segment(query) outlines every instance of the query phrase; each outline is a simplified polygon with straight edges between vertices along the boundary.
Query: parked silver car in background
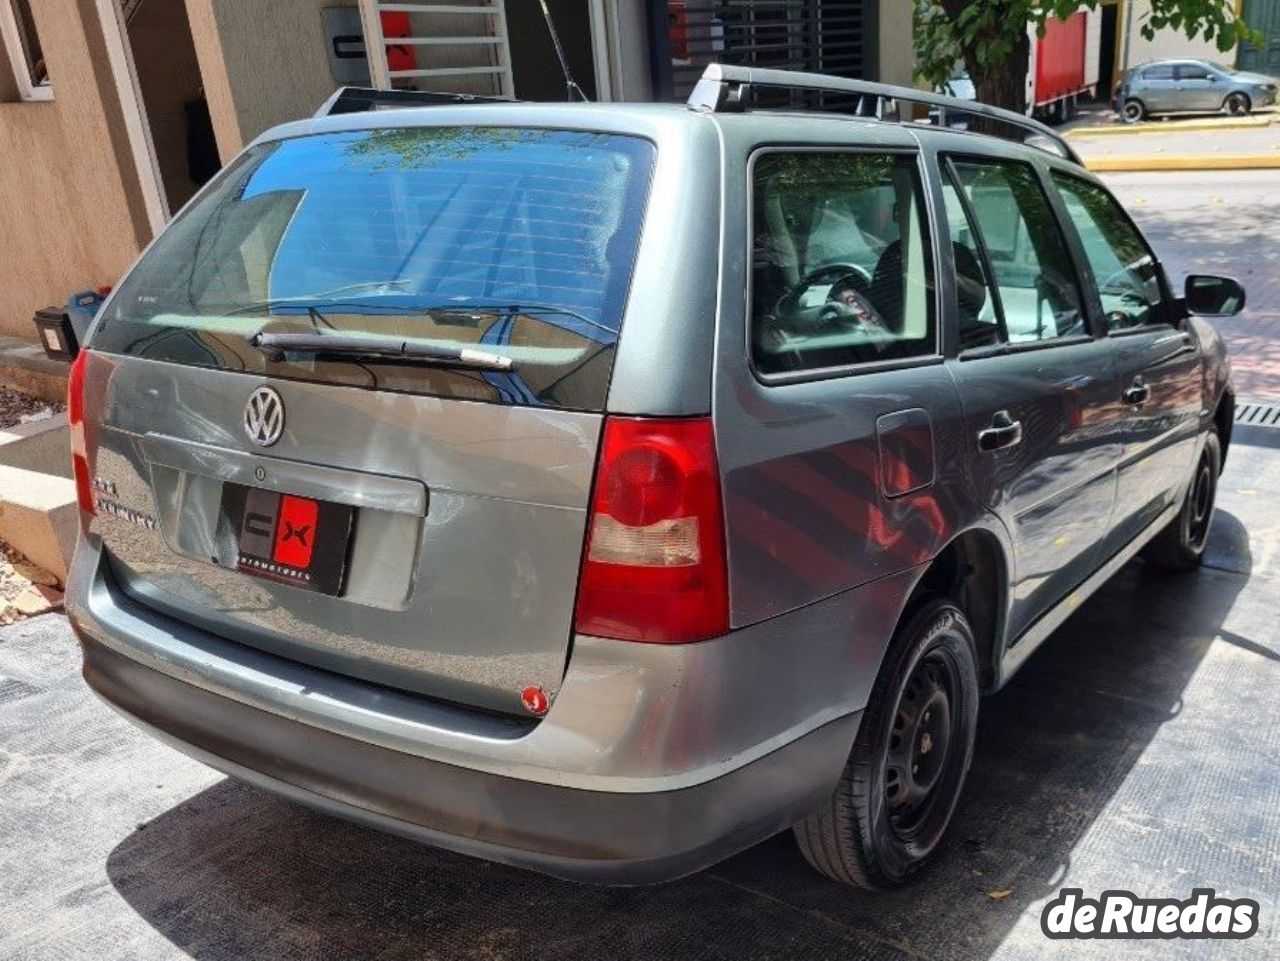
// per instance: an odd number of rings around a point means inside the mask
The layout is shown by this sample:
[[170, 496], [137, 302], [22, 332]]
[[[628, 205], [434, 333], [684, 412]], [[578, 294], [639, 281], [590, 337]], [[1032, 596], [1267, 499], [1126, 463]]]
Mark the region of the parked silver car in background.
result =
[[1237, 70], [1211, 61], [1187, 59], [1154, 61], [1131, 69], [1116, 87], [1113, 105], [1124, 122], [1135, 123], [1147, 116], [1176, 113], [1203, 113], [1224, 112], [1242, 117], [1255, 109], [1274, 105], [1277, 95], [1277, 79], [1265, 75]]
[[[998, 689], [1083, 600], [1140, 551], [1160, 570], [1191, 571], [1204, 552], [1235, 403], [1222, 338], [1194, 313], [1235, 313], [1245, 298], [1235, 281], [1200, 275], [1176, 298], [1155, 255], [1113, 197], [1051, 130], [1026, 117], [921, 92], [803, 74], [711, 66], [687, 104], [475, 104], [322, 116], [264, 133], [172, 222], [109, 298], [73, 368], [69, 415], [82, 528], [66, 598], [90, 686], [128, 717], [213, 767], [316, 807], [442, 846], [571, 878], [630, 884], [679, 877], [793, 826], [804, 856], [833, 879], [877, 888], [906, 882], [937, 850], [960, 796], [972, 753], [981, 693]], [[812, 95], [984, 112], [1054, 151], [948, 127], [806, 112], [796, 102]]]

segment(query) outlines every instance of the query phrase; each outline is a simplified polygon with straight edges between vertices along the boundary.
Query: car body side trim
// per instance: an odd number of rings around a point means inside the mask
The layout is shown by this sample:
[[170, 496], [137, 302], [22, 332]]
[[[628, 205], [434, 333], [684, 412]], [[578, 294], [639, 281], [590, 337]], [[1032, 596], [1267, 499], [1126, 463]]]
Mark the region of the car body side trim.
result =
[[1054, 633], [1078, 607], [1138, 554], [1144, 546], [1176, 517], [1182, 506], [1182, 497], [1171, 504], [1142, 531], [1083, 582], [1033, 623], [1007, 647], [1000, 664], [1000, 675], [996, 687], [1002, 687], [1038, 647]]

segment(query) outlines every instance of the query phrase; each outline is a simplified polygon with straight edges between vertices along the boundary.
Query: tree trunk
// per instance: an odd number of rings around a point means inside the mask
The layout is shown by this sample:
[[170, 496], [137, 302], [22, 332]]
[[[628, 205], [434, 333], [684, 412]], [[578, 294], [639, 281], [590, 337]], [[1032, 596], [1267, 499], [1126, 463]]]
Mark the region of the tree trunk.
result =
[[1030, 40], [1024, 29], [1016, 41], [1008, 58], [1000, 63], [979, 64], [972, 50], [965, 53], [966, 66], [975, 87], [975, 94], [978, 102], [1007, 109], [1021, 113], [1026, 111], [1026, 82], [1030, 53]]

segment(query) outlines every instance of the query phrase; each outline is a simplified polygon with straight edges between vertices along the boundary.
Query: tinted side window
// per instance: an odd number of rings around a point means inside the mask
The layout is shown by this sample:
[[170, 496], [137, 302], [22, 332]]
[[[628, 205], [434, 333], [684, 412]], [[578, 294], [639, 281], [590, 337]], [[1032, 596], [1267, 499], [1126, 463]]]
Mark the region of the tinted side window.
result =
[[1053, 176], [1071, 219], [1077, 229], [1099, 292], [1109, 332], [1141, 326], [1159, 321], [1163, 298], [1157, 263], [1146, 244], [1116, 201], [1101, 187], [1055, 171]]
[[758, 155], [753, 166], [751, 333], [753, 362], [761, 373], [780, 373], [929, 355], [936, 351], [932, 263], [916, 161], [914, 156], [839, 152], [771, 152]]
[[1002, 324], [1009, 343], [1033, 342], [1087, 333], [1077, 279], [1058, 224], [1032, 166], [1021, 162], [957, 160], [951, 165], [973, 217], [995, 281]]
[[1172, 80], [1174, 77], [1174, 68], [1170, 65], [1159, 65], [1148, 67], [1142, 74], [1144, 80]]
[[1201, 80], [1208, 79], [1211, 75], [1210, 71], [1206, 68], [1200, 65], [1190, 64], [1177, 65], [1176, 71], [1178, 80]]

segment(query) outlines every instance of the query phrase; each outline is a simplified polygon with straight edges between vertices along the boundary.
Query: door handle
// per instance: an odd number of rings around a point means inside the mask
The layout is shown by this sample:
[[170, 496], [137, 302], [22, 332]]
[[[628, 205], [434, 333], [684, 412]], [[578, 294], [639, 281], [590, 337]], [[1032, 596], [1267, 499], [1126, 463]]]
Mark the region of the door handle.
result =
[[1125, 403], [1132, 406], [1140, 406], [1146, 403], [1150, 396], [1150, 387], [1139, 381], [1134, 381], [1136, 382], [1122, 392], [1122, 396]]
[[1019, 444], [1022, 438], [1022, 426], [1020, 421], [1014, 421], [1007, 410], [1001, 410], [994, 414], [991, 426], [978, 432], [977, 436], [979, 449], [984, 452], [990, 452], [1015, 446]]

